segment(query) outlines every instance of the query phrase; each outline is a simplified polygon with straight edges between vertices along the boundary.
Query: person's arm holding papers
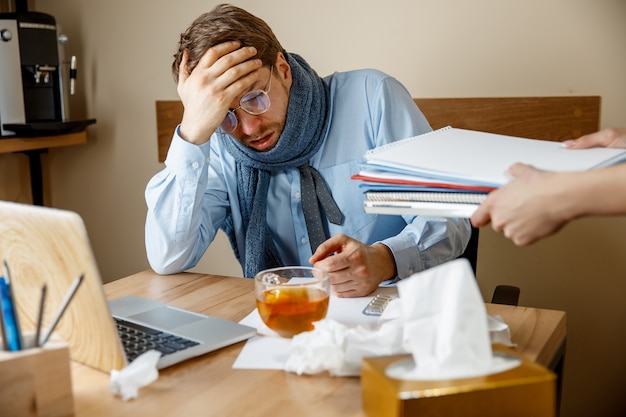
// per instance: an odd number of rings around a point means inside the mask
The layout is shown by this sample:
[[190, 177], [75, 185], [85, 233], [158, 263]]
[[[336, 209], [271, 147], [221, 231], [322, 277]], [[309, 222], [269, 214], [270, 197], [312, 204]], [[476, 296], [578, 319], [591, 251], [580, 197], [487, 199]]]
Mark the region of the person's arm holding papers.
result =
[[[481, 227], [491, 223], [494, 230], [502, 233], [517, 245], [521, 246], [528, 245], [555, 233], [570, 221], [580, 217], [626, 214], [626, 163], [605, 168], [578, 172], [558, 173], [539, 170], [526, 164], [515, 164], [508, 169], [514, 179], [501, 188], [490, 193], [471, 218], [471, 223], [476, 227]], [[564, 142], [564, 146], [573, 150], [595, 147], [626, 148], [626, 128], [620, 129], [606, 129], [577, 139]]]

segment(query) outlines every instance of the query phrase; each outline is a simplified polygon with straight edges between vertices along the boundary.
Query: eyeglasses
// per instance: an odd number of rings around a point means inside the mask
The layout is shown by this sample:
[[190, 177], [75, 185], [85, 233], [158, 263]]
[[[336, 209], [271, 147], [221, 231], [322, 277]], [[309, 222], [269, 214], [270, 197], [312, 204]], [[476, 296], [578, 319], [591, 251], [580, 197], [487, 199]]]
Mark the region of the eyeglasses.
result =
[[219, 128], [225, 133], [233, 132], [238, 127], [238, 120], [235, 111], [240, 109], [251, 115], [259, 115], [268, 111], [271, 105], [270, 98], [268, 94], [270, 90], [273, 69], [273, 65], [270, 69], [270, 76], [266, 90], [254, 90], [249, 92], [242, 96], [239, 107], [228, 110], [225, 118]]

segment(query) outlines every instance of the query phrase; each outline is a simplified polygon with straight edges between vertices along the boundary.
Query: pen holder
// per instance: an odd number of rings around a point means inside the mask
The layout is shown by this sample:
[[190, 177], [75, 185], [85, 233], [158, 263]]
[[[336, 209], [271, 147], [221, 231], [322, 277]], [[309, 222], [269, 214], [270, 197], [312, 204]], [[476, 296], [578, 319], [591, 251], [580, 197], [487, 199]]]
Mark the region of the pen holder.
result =
[[59, 417], [74, 415], [74, 410], [71, 381], [69, 347], [63, 340], [53, 335], [43, 347], [32, 348], [34, 339], [33, 335], [25, 335], [24, 340], [25, 349], [18, 351], [8, 351], [0, 350], [0, 417], [11, 416]]

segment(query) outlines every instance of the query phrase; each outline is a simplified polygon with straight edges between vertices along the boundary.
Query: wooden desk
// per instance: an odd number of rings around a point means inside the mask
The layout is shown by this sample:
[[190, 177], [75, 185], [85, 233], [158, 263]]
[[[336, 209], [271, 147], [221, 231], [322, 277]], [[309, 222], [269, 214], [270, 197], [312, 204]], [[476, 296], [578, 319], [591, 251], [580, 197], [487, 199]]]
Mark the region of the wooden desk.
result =
[[[161, 371], [158, 381], [140, 391], [137, 400], [124, 402], [108, 392], [109, 375], [72, 362], [72, 378], [76, 416], [118, 416], [159, 415], [212, 416], [320, 416], [365, 417], [361, 407], [361, 391], [359, 378], [335, 378], [324, 375], [303, 376], [276, 370], [236, 370], [231, 368], [245, 342], [237, 344]], [[104, 285], [107, 297], [114, 298], [126, 295], [137, 295], [159, 300], [195, 311], [237, 321], [241, 320], [255, 308], [253, 292], [254, 281], [249, 279], [187, 273], [170, 276], [159, 276], [149, 270]], [[488, 313], [501, 315], [511, 328], [512, 338], [520, 352], [532, 360], [547, 366], [558, 353], [565, 336], [565, 312], [488, 304]]]
[[86, 131], [81, 132], [59, 135], [28, 138], [12, 137], [6, 137], [0, 138], [0, 154], [4, 153], [23, 152], [28, 156], [29, 160], [31, 183], [31, 188], [33, 204], [39, 205], [43, 205], [43, 184], [40, 154], [50, 148], [84, 144], [88, 143]]

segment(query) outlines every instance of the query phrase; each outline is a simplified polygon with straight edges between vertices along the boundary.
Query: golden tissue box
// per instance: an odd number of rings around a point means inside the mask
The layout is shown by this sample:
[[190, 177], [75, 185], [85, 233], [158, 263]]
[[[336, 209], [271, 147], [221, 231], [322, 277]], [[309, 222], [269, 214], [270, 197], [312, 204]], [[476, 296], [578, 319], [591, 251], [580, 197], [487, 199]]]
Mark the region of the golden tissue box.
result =
[[43, 347], [30, 348], [19, 351], [8, 351], [0, 350], [0, 417], [11, 416], [59, 417], [70, 416], [74, 415], [74, 408], [72, 392], [69, 349], [67, 344], [62, 340], [53, 336], [48, 341]]
[[514, 417], [554, 417], [556, 413], [556, 375], [543, 367], [521, 357], [512, 350], [502, 347], [494, 347], [494, 352], [502, 352], [520, 357], [522, 364], [510, 370], [481, 377], [448, 380], [422, 381], [393, 379], [386, 375], [386, 370], [392, 363], [412, 357], [408, 355], [401, 355], [364, 359], [362, 366], [362, 388], [363, 408], [368, 417], [404, 417], [413, 416]]

